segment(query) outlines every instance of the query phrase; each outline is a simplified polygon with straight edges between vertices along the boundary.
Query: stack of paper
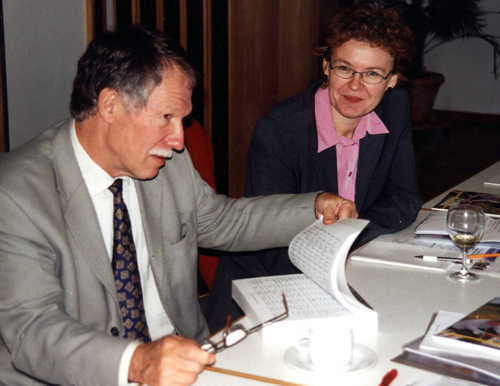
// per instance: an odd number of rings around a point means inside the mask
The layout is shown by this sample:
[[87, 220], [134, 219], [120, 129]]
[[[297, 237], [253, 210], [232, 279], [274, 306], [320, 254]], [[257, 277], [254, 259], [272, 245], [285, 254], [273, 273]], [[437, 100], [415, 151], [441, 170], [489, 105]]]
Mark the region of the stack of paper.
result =
[[310, 327], [317, 324], [332, 323], [348, 323], [353, 329], [356, 335], [373, 336], [378, 329], [378, 314], [357, 299], [348, 286], [345, 275], [345, 263], [348, 251], [363, 228], [368, 224], [368, 220], [341, 219], [332, 225], [325, 226], [320, 219], [295, 237], [290, 244], [289, 253], [291, 262], [305, 274], [253, 278], [233, 281], [233, 297], [255, 326], [260, 324], [284, 312], [281, 293], [285, 293], [289, 306], [289, 317], [283, 321], [271, 325], [261, 330], [262, 338], [268, 340], [284, 340], [293, 342], [306, 335]]
[[289, 317], [283, 321], [269, 326], [260, 331], [262, 338], [267, 341], [283, 341], [294, 342], [307, 335], [309, 329], [314, 326], [331, 323], [333, 317], [338, 322], [346, 323], [353, 328], [355, 335], [366, 337], [373, 336], [378, 331], [378, 318], [375, 311], [351, 312], [332, 296], [303, 274], [296, 274], [235, 280], [232, 287], [234, 299], [243, 310], [254, 326], [258, 325], [284, 312], [281, 292], [285, 293], [289, 308]]

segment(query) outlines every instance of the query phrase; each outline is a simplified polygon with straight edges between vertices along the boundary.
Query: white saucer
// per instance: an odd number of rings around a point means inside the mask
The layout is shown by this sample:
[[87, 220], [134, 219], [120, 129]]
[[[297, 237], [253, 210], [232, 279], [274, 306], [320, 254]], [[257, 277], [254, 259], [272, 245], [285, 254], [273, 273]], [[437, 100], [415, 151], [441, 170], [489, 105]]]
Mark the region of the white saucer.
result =
[[312, 364], [308, 355], [297, 350], [294, 345], [285, 352], [284, 357], [286, 363], [293, 368], [304, 371], [313, 372], [349, 372], [351, 373], [364, 371], [374, 366], [377, 362], [377, 355], [370, 349], [364, 346], [355, 343], [353, 351], [353, 357], [350, 363], [344, 368], [336, 370], [332, 370], [331, 368], [321, 369]]

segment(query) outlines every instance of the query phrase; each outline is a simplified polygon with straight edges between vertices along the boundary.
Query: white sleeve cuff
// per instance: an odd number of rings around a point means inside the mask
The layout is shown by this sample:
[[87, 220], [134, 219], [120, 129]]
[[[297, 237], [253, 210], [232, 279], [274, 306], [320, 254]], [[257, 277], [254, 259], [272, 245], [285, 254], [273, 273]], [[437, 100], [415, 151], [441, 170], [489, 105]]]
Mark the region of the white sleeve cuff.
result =
[[123, 386], [136, 385], [136, 383], [129, 383], [128, 378], [129, 368], [132, 356], [136, 349], [142, 342], [136, 341], [131, 341], [124, 351], [120, 360], [119, 370], [118, 377], [118, 386]]

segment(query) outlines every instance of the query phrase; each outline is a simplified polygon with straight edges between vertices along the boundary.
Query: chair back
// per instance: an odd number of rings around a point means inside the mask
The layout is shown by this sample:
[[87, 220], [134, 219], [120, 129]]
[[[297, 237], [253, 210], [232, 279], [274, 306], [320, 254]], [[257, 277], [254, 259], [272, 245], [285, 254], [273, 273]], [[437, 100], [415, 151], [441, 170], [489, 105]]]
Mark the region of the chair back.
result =
[[[213, 148], [210, 136], [207, 130], [202, 127], [197, 121], [193, 119], [192, 123], [185, 128], [185, 146], [189, 152], [194, 166], [204, 181], [216, 191], [214, 175], [214, 161]], [[199, 271], [208, 288], [211, 288], [219, 258], [219, 256], [199, 255]]]

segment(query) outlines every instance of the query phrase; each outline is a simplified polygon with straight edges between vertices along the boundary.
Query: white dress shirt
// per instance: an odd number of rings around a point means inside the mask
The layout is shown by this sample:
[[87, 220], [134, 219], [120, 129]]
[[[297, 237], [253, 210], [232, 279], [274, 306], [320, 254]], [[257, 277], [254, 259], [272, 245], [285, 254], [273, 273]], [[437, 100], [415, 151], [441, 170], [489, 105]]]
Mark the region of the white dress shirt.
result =
[[[137, 254], [138, 265], [141, 281], [146, 318], [152, 341], [174, 332], [174, 328], [161, 303], [159, 293], [153, 275], [148, 253], [138, 198], [134, 180], [128, 176], [123, 176], [123, 192], [123, 199], [128, 209], [132, 227], [132, 231]], [[111, 264], [113, 243], [113, 195], [109, 188], [115, 180], [95, 162], [89, 156], [81, 145], [77, 137], [74, 123], [71, 138], [77, 161], [93, 203]], [[139, 343], [133, 340], [121, 358], [118, 385], [128, 385], [128, 369], [132, 355]]]

